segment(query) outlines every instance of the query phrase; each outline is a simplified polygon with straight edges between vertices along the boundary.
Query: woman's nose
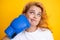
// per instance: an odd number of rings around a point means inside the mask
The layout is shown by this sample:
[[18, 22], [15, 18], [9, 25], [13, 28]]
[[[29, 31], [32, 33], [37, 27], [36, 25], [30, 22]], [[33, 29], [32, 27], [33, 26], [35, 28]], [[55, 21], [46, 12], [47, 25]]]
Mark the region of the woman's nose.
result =
[[35, 14], [33, 18], [36, 19], [37, 19], [37, 16]]

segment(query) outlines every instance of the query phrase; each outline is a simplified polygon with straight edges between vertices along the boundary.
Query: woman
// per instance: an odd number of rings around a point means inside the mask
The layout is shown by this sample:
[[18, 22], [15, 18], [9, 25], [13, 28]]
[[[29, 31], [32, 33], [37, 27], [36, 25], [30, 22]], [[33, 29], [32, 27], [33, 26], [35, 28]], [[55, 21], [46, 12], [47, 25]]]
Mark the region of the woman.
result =
[[51, 30], [48, 28], [47, 20], [47, 16], [46, 11], [44, 8], [44, 7], [41, 3], [37, 2], [31, 2], [27, 4], [23, 10], [23, 12], [22, 12], [28, 19], [31, 25], [30, 28], [29, 28], [26, 30], [22, 32], [17, 35], [12, 39], [9, 40], [54, 40], [53, 37]]

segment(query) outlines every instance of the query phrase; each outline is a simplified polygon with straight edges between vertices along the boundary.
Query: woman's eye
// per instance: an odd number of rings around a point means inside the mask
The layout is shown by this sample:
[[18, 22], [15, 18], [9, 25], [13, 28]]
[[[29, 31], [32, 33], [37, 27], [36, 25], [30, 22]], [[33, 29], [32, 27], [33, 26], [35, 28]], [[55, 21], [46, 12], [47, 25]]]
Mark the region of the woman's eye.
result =
[[32, 14], [34, 14], [34, 12], [29, 12]]
[[41, 16], [41, 14], [37, 14], [37, 16]]

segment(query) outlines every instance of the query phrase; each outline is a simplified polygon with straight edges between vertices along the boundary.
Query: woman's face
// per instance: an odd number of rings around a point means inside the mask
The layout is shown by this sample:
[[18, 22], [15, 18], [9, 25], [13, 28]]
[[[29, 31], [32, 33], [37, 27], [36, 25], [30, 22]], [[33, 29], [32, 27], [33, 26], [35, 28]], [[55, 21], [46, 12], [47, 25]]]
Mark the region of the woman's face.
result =
[[40, 8], [36, 6], [31, 6], [27, 12], [26, 15], [31, 25], [34, 26], [38, 25], [38, 24], [41, 19], [41, 12], [42, 14], [41, 8]]

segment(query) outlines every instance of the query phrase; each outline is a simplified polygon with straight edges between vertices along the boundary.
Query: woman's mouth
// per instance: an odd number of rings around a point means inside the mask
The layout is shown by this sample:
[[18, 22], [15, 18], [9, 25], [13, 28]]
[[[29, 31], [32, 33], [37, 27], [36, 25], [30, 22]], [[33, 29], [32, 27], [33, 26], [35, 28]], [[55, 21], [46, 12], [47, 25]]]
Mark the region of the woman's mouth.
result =
[[37, 20], [31, 19], [32, 22], [35, 21]]

